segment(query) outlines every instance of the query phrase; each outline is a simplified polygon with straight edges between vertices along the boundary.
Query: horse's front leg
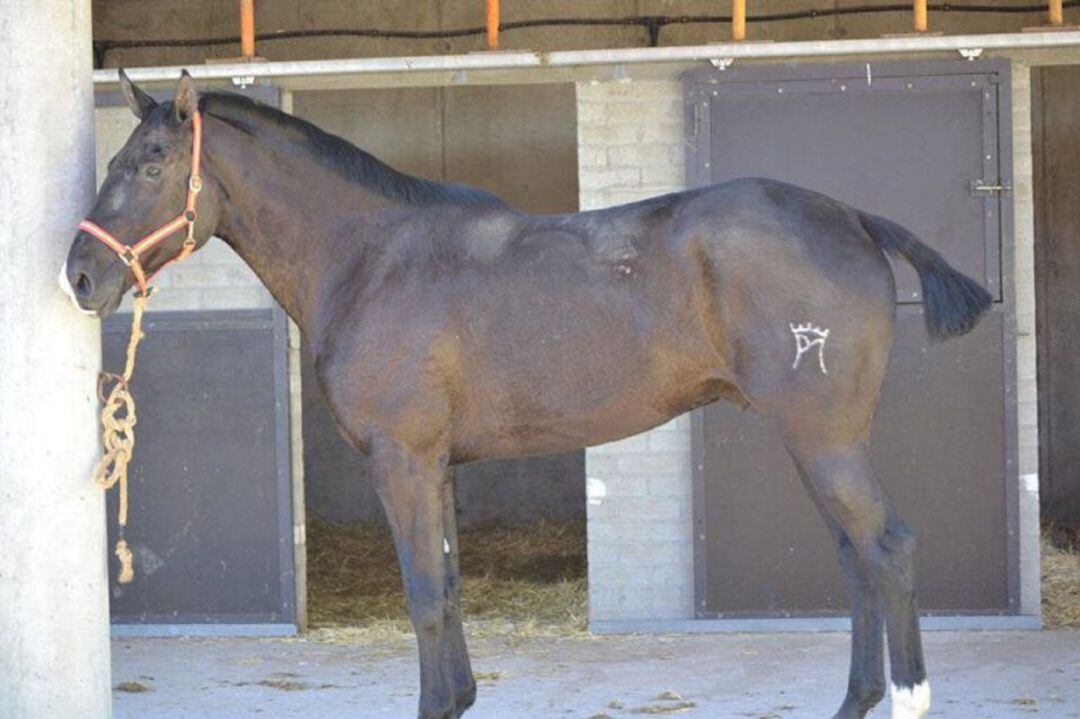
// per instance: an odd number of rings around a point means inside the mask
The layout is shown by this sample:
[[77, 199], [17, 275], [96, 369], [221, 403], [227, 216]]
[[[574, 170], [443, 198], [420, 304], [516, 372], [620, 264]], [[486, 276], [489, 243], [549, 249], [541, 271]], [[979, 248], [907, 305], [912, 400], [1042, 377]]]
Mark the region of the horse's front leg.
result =
[[419, 719], [455, 719], [460, 716], [451, 679], [456, 672], [449, 664], [455, 654], [446, 651], [448, 603], [446, 562], [444, 552], [443, 483], [447, 465], [446, 454], [440, 450], [413, 450], [396, 441], [382, 439], [372, 442], [372, 477], [392, 529], [410, 615], [417, 637], [419, 653], [421, 689]]
[[447, 635], [444, 649], [445, 657], [451, 672], [451, 679], [458, 711], [462, 713], [474, 703], [476, 695], [476, 685], [472, 672], [464, 635], [460, 597], [461, 585], [453, 469], [448, 469], [445, 473], [443, 487], [443, 509], [445, 542], [444, 546], [447, 587]]

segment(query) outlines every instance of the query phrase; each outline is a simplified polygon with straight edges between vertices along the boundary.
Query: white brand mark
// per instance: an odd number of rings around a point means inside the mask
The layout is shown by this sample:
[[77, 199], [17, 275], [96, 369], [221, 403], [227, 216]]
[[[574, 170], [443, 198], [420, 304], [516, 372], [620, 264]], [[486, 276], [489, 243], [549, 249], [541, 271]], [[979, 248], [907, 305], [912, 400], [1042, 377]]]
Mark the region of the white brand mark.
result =
[[824, 350], [826, 341], [829, 335], [829, 330], [820, 328], [809, 323], [797, 325], [789, 323], [789, 327], [795, 338], [796, 344], [796, 355], [792, 366], [793, 370], [798, 368], [802, 356], [816, 346], [818, 350], [819, 365], [823, 374], [828, 374], [824, 360]]

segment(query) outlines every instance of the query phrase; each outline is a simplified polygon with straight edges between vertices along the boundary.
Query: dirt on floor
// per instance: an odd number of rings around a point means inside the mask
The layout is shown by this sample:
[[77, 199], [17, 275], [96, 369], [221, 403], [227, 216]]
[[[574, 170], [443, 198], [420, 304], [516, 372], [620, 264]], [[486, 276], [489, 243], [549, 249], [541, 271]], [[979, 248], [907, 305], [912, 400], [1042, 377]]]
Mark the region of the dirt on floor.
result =
[[[587, 614], [586, 534], [584, 521], [539, 520], [523, 525], [484, 524], [462, 529], [459, 542], [462, 573], [463, 609], [473, 631], [488, 629], [496, 633], [546, 633], [565, 634], [585, 631]], [[389, 635], [410, 631], [395, 552], [388, 527], [368, 525], [339, 525], [308, 516], [308, 597], [310, 626], [326, 638], [343, 631], [356, 630]]]
[[[694, 719], [817, 719], [834, 715], [847, 683], [850, 638], [844, 633], [593, 636], [468, 636], [479, 689], [478, 701], [466, 719], [632, 719], [652, 716]], [[416, 716], [418, 677], [416, 650], [411, 639], [326, 643], [305, 638], [251, 639], [231, 638], [118, 639], [113, 642], [113, 674], [116, 682], [139, 681], [147, 692], [114, 691], [113, 719], [235, 719], [251, 717], [302, 719], [347, 719]], [[931, 670], [936, 719], [1080, 719], [1080, 631], [930, 632], [923, 638]], [[889, 706], [882, 706], [873, 716], [888, 717]]]

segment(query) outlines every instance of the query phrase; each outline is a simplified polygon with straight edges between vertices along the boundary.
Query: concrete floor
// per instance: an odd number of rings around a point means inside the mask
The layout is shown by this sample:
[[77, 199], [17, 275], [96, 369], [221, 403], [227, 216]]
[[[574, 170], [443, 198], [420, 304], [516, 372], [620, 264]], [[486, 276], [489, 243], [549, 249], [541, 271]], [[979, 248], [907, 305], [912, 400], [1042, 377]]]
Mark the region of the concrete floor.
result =
[[[592, 719], [675, 714], [686, 717], [788, 719], [829, 717], [839, 704], [846, 683], [848, 636], [841, 634], [776, 634], [603, 637], [480, 638], [471, 642], [480, 688], [479, 699], [467, 719]], [[115, 719], [234, 719], [248, 716], [331, 719], [415, 716], [417, 672], [411, 642], [333, 644], [293, 639], [130, 639], [113, 641], [113, 683], [139, 682], [149, 690], [139, 693], [115, 691]], [[1080, 632], [926, 633], [924, 639], [935, 703], [931, 716], [961, 719], [1080, 717]], [[889, 716], [884, 705], [873, 716]]]

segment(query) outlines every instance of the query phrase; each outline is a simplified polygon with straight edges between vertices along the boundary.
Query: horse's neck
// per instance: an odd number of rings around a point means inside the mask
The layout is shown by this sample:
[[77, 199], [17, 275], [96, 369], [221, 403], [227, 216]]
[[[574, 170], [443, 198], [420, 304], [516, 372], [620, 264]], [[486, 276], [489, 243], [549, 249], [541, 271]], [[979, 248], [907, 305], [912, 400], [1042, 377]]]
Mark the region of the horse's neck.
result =
[[261, 145], [256, 140], [231, 133], [230, 141], [213, 144], [212, 132], [207, 132], [208, 157], [213, 158], [208, 169], [223, 187], [223, 200], [217, 232], [251, 267], [278, 302], [309, 337], [316, 332], [329, 296], [354, 266], [371, 234], [365, 228], [377, 213], [387, 210], [386, 202], [299, 153]]

